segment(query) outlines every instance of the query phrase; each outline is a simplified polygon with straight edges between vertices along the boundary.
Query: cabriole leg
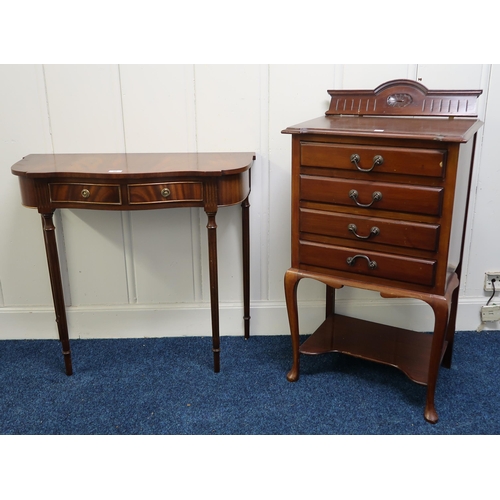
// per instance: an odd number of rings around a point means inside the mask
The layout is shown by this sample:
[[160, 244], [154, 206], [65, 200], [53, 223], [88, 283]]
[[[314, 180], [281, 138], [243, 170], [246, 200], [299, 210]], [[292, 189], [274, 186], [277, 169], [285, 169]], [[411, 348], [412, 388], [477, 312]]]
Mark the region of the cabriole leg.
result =
[[285, 274], [285, 279], [284, 279], [286, 303], [289, 321], [293, 353], [293, 365], [287, 376], [287, 381], [294, 382], [299, 379], [300, 357], [299, 348], [299, 327], [297, 301], [297, 286], [301, 278], [295, 269], [289, 269]]
[[442, 300], [436, 301], [431, 304], [435, 315], [435, 325], [433, 335], [429, 364], [426, 403], [424, 414], [424, 418], [429, 422], [433, 424], [438, 423], [438, 416], [434, 402], [435, 393], [439, 368], [441, 363], [442, 351], [448, 324], [449, 312], [449, 303], [443, 296]]
[[457, 274], [454, 274], [448, 284], [445, 296], [439, 297], [435, 296], [431, 299], [427, 301], [434, 311], [435, 319], [435, 323], [431, 347], [428, 373], [426, 405], [424, 415], [427, 421], [434, 424], [438, 422], [438, 416], [434, 404], [434, 398], [439, 368], [442, 362], [444, 341], [450, 337], [449, 329], [452, 325], [454, 330], [455, 325], [450, 313], [453, 309], [452, 304], [454, 300], [458, 300], [458, 294], [459, 280]]
[[456, 327], [456, 317], [458, 308], [459, 294], [459, 288], [458, 285], [452, 295], [452, 300], [450, 314], [447, 327], [446, 339], [448, 343], [447, 348], [442, 361], [442, 366], [446, 368], [451, 368], [453, 349], [454, 338]]
[[331, 287], [327, 285], [326, 288], [326, 316], [327, 318], [335, 313], [335, 288]]

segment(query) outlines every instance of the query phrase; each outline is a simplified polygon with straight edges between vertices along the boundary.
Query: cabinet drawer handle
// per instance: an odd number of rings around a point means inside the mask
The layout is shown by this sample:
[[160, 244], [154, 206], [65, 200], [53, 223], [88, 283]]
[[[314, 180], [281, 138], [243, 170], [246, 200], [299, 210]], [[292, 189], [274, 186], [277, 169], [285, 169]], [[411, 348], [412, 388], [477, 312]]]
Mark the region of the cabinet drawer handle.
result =
[[374, 202], [379, 201], [382, 199], [382, 193], [378, 191], [372, 193], [372, 201], [368, 204], [364, 204], [360, 203], [357, 199], [358, 197], [358, 193], [355, 189], [349, 191], [349, 198], [353, 199], [358, 206], [361, 207], [368, 208], [366, 207], [371, 207]]
[[167, 188], [163, 188], [161, 191], [161, 196], [165, 198], [169, 197], [171, 193], [171, 191]]
[[361, 168], [359, 164], [360, 160], [360, 156], [357, 154], [352, 154], [350, 158], [351, 163], [355, 163], [354, 164], [359, 171], [364, 172], [369, 172], [373, 170], [375, 166], [380, 165], [382, 165], [384, 161], [383, 156], [379, 155], [374, 156], [373, 161], [372, 167], [368, 169], [365, 169]]
[[347, 263], [350, 267], [354, 265], [357, 258], [361, 258], [365, 259], [368, 263], [368, 267], [372, 270], [373, 270], [377, 269], [377, 265], [376, 261], [370, 260], [369, 256], [363, 255], [355, 255], [355, 256], [347, 258]]
[[86, 199], [90, 197], [90, 191], [87, 189], [83, 189], [81, 192], [81, 196]]
[[370, 229], [370, 233], [366, 236], [362, 236], [358, 234], [357, 233], [357, 227], [356, 225], [352, 223], [348, 225], [348, 230], [352, 232], [356, 238], [361, 239], [368, 239], [372, 236], [376, 236], [380, 233], [380, 229], [379, 228], [375, 226]]

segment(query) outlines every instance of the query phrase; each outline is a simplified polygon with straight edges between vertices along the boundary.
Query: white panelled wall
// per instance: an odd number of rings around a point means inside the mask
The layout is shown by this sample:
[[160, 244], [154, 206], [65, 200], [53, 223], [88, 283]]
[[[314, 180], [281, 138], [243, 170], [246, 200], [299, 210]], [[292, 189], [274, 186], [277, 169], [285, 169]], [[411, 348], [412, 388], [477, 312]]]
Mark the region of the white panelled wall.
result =
[[[324, 65], [0, 65], [0, 339], [57, 338], [40, 218], [36, 210], [21, 207], [18, 181], [9, 168], [24, 156], [34, 153], [105, 152], [177, 152], [254, 151], [257, 158], [252, 169], [251, 223], [251, 335], [289, 334], [283, 288], [283, 276], [290, 263], [290, 136], [280, 132], [288, 126], [324, 114], [329, 104], [328, 88], [373, 88], [390, 79], [403, 78], [418, 80], [430, 89], [483, 88], [479, 111], [485, 125], [479, 133], [457, 329], [474, 331], [480, 324], [479, 312], [490, 296], [482, 290], [485, 271], [500, 271], [500, 232], [495, 218], [499, 210], [500, 163], [497, 145], [500, 134], [500, 65]], [[71, 338], [211, 335], [210, 325], [206, 217], [202, 209], [174, 209], [137, 212], [105, 212], [85, 210], [58, 210], [56, 221]], [[240, 206], [219, 209], [217, 217], [218, 231], [221, 335], [243, 335]], [[368, 291], [342, 289], [338, 295], [338, 312], [423, 331], [432, 330], [432, 313], [428, 305], [410, 300], [388, 300]], [[324, 316], [324, 285], [304, 279], [299, 288], [301, 333], [311, 333]], [[500, 330], [499, 323], [487, 323], [485, 329]]]

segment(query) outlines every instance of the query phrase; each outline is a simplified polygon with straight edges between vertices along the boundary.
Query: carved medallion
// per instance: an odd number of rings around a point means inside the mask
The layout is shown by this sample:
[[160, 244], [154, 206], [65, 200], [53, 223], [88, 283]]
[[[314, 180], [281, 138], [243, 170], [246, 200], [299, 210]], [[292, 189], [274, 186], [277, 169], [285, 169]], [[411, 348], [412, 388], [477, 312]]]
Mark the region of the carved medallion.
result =
[[395, 107], [402, 108], [407, 106], [413, 102], [411, 95], [403, 93], [399, 93], [401, 94], [393, 94], [387, 97], [387, 104], [390, 106]]

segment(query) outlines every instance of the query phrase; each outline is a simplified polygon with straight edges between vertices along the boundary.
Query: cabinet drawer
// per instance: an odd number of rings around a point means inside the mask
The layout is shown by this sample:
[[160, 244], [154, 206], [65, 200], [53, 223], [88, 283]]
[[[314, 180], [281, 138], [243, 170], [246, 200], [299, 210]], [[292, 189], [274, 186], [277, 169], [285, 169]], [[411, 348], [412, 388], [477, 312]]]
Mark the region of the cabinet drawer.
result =
[[130, 204], [141, 204], [164, 203], [180, 202], [184, 201], [189, 202], [202, 202], [203, 198], [203, 184], [198, 182], [169, 182], [167, 183], [158, 183], [138, 184], [128, 185], [128, 196]]
[[366, 217], [347, 214], [306, 209], [300, 209], [299, 229], [301, 232], [333, 237], [345, 238], [354, 241], [365, 241], [376, 244], [383, 244], [429, 251], [437, 251], [439, 238], [439, 224], [425, 224], [371, 217]]
[[73, 204], [78, 203], [86, 204], [121, 205], [120, 185], [102, 184], [64, 183], [51, 183], [49, 186], [50, 202]]
[[[301, 200], [315, 202], [319, 202], [356, 207], [437, 216], [441, 214], [442, 206], [443, 188], [365, 181], [360, 181], [348, 179], [339, 179], [315, 176], [302, 175], [300, 179], [300, 192]], [[379, 193], [381, 198], [377, 199]]]
[[[420, 259], [377, 252], [356, 250], [355, 248], [340, 247], [302, 241], [299, 245], [299, 254], [300, 264], [358, 274], [427, 286], [433, 286], [435, 281], [436, 261]], [[352, 259], [351, 265], [348, 264], [348, 259]]]
[[[443, 177], [446, 158], [446, 151], [440, 150], [358, 145], [345, 145], [321, 143], [302, 143], [301, 148], [301, 164], [305, 166], [318, 167], [325, 167], [355, 171], [369, 171], [373, 173], [384, 173], [438, 177]], [[375, 157], [382, 157], [382, 163], [373, 164]], [[357, 155], [356, 162], [352, 161], [353, 155]]]

